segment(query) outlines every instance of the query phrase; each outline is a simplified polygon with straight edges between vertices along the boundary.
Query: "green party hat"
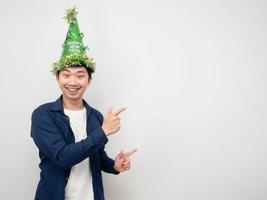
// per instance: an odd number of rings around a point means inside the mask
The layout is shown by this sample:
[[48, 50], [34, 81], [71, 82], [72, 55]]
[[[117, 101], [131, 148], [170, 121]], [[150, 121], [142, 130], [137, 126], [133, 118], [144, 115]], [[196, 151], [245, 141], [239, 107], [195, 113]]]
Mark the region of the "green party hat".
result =
[[84, 66], [88, 68], [90, 68], [92, 73], [95, 71], [95, 64], [92, 57], [87, 56], [86, 54], [86, 50], [88, 49], [83, 43], [83, 33], [80, 32], [77, 20], [77, 16], [78, 12], [77, 12], [75, 7], [67, 10], [64, 19], [69, 23], [69, 27], [64, 44], [63, 45], [63, 49], [61, 57], [59, 61], [53, 64], [53, 66], [52, 73], [55, 74], [59, 71], [66, 67], [77, 66]]

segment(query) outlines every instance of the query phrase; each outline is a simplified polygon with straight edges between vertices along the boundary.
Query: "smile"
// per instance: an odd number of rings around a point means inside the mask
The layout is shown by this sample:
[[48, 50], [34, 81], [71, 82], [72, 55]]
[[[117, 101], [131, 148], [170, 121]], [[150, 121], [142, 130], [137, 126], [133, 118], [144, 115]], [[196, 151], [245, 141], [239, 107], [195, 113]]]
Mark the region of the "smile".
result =
[[81, 88], [66, 88], [67, 90], [71, 92], [75, 92], [79, 90]]

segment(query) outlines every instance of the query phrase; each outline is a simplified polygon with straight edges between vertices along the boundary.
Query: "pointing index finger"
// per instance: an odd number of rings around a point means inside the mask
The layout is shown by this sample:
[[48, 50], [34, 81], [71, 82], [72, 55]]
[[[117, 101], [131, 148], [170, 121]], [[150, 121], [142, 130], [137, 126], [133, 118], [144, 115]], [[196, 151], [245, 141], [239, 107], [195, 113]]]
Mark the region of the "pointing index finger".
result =
[[114, 112], [114, 115], [118, 116], [116, 115], [118, 115], [127, 109], [126, 107], [122, 107], [120, 108]]
[[130, 156], [136, 152], [138, 150], [136, 148], [126, 153], [124, 154], [129, 157]]

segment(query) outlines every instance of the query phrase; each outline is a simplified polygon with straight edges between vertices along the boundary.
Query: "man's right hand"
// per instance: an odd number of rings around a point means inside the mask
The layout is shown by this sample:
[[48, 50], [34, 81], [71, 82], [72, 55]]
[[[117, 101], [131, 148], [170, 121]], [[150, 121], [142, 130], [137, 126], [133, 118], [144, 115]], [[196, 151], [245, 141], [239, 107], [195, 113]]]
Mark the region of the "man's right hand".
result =
[[108, 136], [117, 132], [120, 130], [120, 119], [119, 114], [126, 110], [126, 107], [122, 107], [117, 110], [113, 112], [112, 109], [113, 108], [109, 108], [104, 117], [104, 121], [103, 122], [102, 128], [107, 136]]

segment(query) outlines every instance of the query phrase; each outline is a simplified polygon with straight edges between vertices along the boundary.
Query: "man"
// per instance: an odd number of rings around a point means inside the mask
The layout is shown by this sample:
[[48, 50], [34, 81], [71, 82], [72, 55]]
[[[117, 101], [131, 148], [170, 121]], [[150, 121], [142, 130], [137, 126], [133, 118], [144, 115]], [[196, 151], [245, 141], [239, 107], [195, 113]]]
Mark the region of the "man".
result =
[[94, 70], [94, 64], [93, 59], [87, 56], [82, 41], [82, 35], [79, 30], [76, 17], [77, 13], [75, 8], [67, 11], [66, 18], [70, 24], [69, 30], [64, 44], [63, 51], [60, 61], [54, 64], [53, 72], [55, 75], [62, 94], [55, 102], [43, 104], [33, 111], [32, 118], [31, 135], [35, 143], [39, 150], [39, 156], [41, 161], [39, 166], [41, 170], [40, 179], [35, 196], [35, 200], [104, 200], [104, 196], [101, 170], [108, 173], [117, 174], [130, 169], [131, 164], [130, 157], [137, 149], [125, 153], [121, 152], [116, 156], [114, 160], [108, 157], [104, 149], [110, 135], [118, 132], [120, 128], [120, 114], [127, 108], [123, 107], [113, 112], [110, 108], [103, 118], [100, 112], [88, 105], [83, 96], [91, 81], [91, 77]]

